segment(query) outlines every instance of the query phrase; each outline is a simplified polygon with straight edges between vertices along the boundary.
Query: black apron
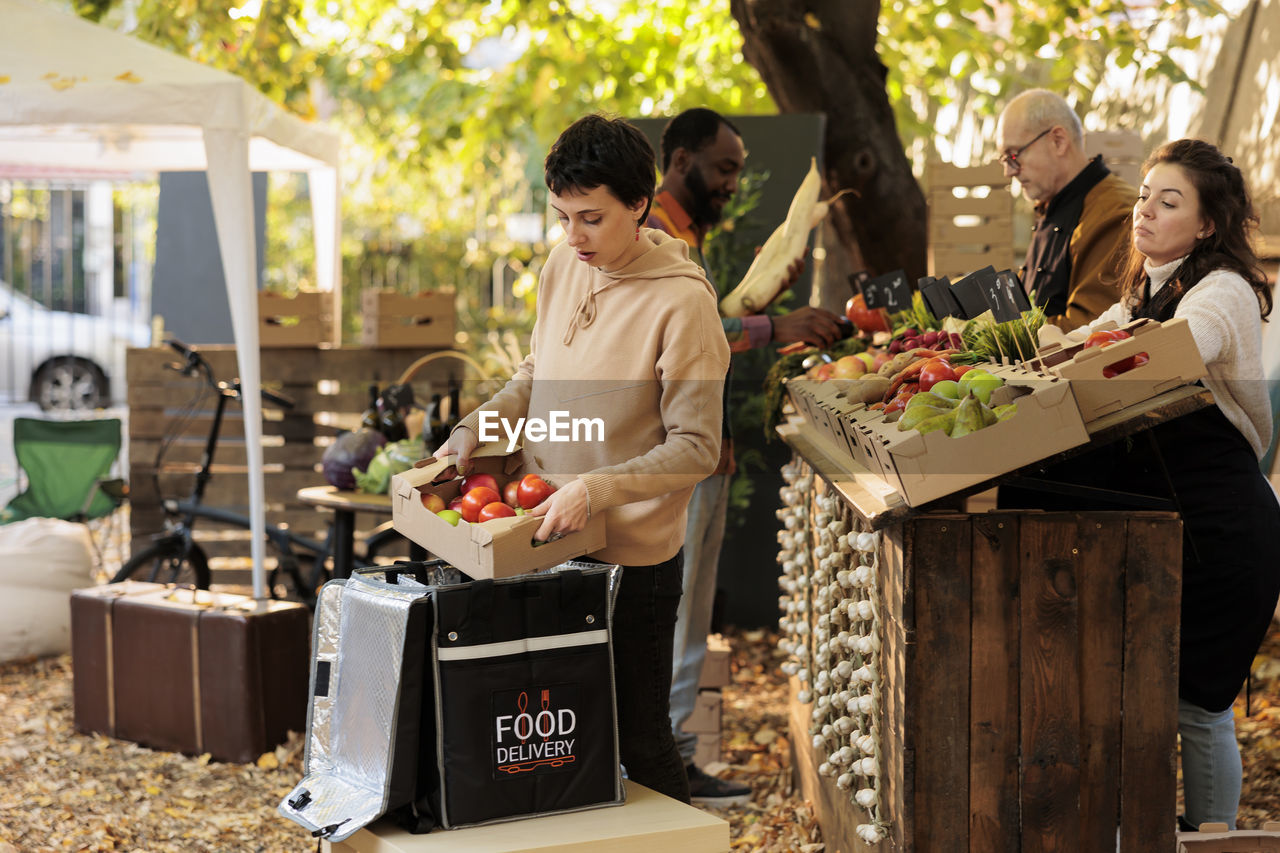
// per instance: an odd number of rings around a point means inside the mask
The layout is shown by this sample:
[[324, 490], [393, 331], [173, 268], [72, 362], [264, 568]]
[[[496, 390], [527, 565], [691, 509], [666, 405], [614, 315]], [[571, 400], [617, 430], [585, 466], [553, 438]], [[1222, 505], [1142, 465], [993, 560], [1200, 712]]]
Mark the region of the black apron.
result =
[[[1252, 447], [1216, 404], [1086, 453], [1046, 470], [1045, 479], [1172, 500], [1184, 523], [1179, 686], [1179, 697], [1215, 713], [1230, 707], [1247, 677], [1254, 657], [1268, 629], [1280, 591], [1280, 505], [1262, 473]], [[1134, 504], [1120, 496], [1112, 500], [1061, 496], [1001, 487], [1000, 505], [1051, 509], [1134, 509]], [[1173, 316], [1179, 298], [1148, 300], [1133, 315], [1165, 321]]]

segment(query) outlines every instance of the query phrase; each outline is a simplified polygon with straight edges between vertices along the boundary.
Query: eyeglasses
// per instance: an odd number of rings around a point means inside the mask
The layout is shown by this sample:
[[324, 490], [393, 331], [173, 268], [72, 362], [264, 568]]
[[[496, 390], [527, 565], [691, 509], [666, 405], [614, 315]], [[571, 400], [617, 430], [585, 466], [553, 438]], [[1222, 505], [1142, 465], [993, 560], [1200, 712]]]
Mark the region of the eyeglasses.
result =
[[1055, 126], [1051, 126], [1044, 130], [1027, 143], [1012, 152], [1002, 154], [999, 158], [999, 162], [1004, 166], [1011, 169], [1015, 174], [1020, 172], [1021, 166], [1019, 159], [1024, 151], [1037, 141], [1053, 130]]

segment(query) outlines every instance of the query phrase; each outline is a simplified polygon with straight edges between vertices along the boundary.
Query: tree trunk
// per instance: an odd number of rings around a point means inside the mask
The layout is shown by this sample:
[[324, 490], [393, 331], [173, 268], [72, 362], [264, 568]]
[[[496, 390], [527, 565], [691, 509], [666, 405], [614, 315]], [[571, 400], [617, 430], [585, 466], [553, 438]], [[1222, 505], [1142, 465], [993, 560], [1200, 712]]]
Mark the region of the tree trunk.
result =
[[904, 269], [912, 282], [926, 274], [927, 219], [924, 195], [914, 177], [897, 129], [885, 86], [886, 70], [875, 51], [880, 0], [730, 0], [730, 7], [744, 38], [743, 56], [757, 69], [781, 111], [826, 114], [824, 196], [844, 188], [857, 189], [859, 197], [844, 196], [833, 208], [831, 216], [842, 246], [854, 257], [859, 249], [872, 275]]

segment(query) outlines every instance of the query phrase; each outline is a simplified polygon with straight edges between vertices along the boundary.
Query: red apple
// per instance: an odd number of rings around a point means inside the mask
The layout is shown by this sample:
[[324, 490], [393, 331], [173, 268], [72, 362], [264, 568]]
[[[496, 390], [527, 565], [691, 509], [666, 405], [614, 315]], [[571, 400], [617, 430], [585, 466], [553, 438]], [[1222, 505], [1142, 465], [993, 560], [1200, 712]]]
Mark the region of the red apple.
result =
[[449, 501], [446, 508], [460, 513], [463, 499], [463, 495], [459, 494]]
[[482, 523], [491, 519], [507, 517], [513, 517], [517, 514], [514, 509], [501, 501], [495, 501], [484, 506], [480, 511], [478, 515], [478, 521]]
[[502, 488], [503, 501], [514, 508], [519, 507], [518, 493], [519, 479], [513, 479]]
[[477, 521], [480, 511], [488, 504], [502, 501], [499, 493], [493, 489], [483, 486], [471, 489], [463, 497], [459, 511], [465, 521], [473, 523]]
[[446, 509], [446, 505], [443, 499], [437, 493], [424, 491], [420, 496], [422, 504], [427, 510], [433, 513], [437, 513], [441, 510]]
[[520, 480], [517, 492], [518, 502], [521, 508], [528, 510], [535, 508], [553, 492], [554, 488], [536, 474], [527, 474]]
[[463, 478], [460, 490], [460, 494], [465, 495], [473, 489], [479, 487], [486, 487], [492, 489], [493, 491], [501, 493], [501, 488], [493, 475], [485, 473], [474, 473]]

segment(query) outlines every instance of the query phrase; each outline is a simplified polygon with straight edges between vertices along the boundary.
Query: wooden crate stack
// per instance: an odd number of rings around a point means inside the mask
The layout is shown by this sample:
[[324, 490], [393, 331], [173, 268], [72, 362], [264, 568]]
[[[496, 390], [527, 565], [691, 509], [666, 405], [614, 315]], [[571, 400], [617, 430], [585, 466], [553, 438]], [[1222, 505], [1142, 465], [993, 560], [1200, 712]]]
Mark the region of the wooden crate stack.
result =
[[366, 289], [362, 293], [362, 345], [370, 347], [399, 348], [448, 347], [453, 345], [456, 325], [455, 291], [451, 289], [404, 294], [389, 290]]
[[928, 271], [931, 276], [946, 276], [954, 281], [989, 264], [998, 270], [1018, 268], [1013, 247], [1014, 198], [1010, 191], [1011, 182], [999, 164], [970, 167], [960, 167], [941, 162], [930, 163], [926, 173], [929, 231]]
[[[295, 407], [287, 412], [263, 404], [263, 451], [265, 496], [268, 522], [286, 525], [301, 535], [324, 539], [330, 514], [295, 500], [299, 488], [326, 484], [319, 466], [325, 448], [340, 430], [354, 428], [367, 405], [370, 382], [384, 387], [395, 381], [414, 359], [426, 353], [397, 349], [276, 347], [262, 355], [262, 384], [295, 400]], [[200, 462], [215, 403], [208, 398], [169, 448], [159, 471], [154, 464], [161, 439], [197, 389], [192, 380], [164, 368], [174, 357], [168, 348], [130, 349], [127, 354], [128, 403], [130, 408], [128, 447], [132, 539], [135, 549], [164, 527], [160, 498], [187, 497]], [[239, 407], [231, 404], [226, 413], [205, 504], [247, 515], [249, 511], [244, 427]], [[209, 557], [248, 557], [250, 532], [201, 519], [197, 526], [197, 537]], [[413, 382], [420, 398], [427, 385], [438, 393], [460, 374], [457, 360], [442, 359], [423, 369]], [[238, 374], [235, 349], [230, 345], [200, 346], [216, 377], [230, 379]], [[388, 520], [390, 516], [360, 515], [358, 535]]]
[[259, 346], [265, 348], [311, 346], [339, 342], [339, 331], [334, 321], [333, 302], [334, 298], [332, 293], [302, 292], [291, 295], [268, 292], [258, 292]]
[[1133, 131], [1118, 130], [1114, 131], [1093, 131], [1085, 134], [1085, 148], [1087, 156], [1091, 158], [1100, 154], [1108, 168], [1135, 188], [1141, 183], [1140, 170], [1143, 159], [1143, 145], [1141, 137]]
[[712, 634], [707, 636], [707, 649], [698, 684], [698, 694], [693, 714], [683, 727], [686, 733], [697, 735], [694, 763], [701, 768], [721, 760], [722, 716], [722, 688], [730, 684], [730, 662], [731, 654], [729, 642], [719, 634]]

